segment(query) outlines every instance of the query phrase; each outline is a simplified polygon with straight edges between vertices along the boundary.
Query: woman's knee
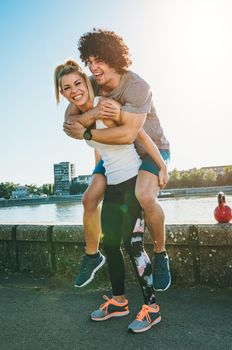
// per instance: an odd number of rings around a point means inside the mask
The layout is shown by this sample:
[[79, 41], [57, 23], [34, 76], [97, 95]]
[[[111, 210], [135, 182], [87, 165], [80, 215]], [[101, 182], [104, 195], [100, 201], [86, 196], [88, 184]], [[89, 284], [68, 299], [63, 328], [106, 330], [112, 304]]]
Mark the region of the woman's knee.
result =
[[88, 209], [92, 210], [98, 207], [99, 204], [103, 197], [105, 189], [105, 185], [102, 181], [102, 183], [96, 183], [96, 185], [93, 183], [88, 187], [83, 196], [82, 201], [85, 210], [89, 210]]
[[130, 257], [131, 258], [133, 258], [140, 255], [140, 253], [143, 249], [143, 238], [142, 234], [133, 235], [135, 234], [133, 234], [131, 238], [123, 242], [126, 251]]
[[93, 192], [94, 191], [86, 191], [83, 196], [82, 201], [83, 207], [84, 205], [85, 210], [92, 209], [97, 209], [97, 208], [101, 200], [101, 195]]
[[121, 250], [120, 245], [117, 244], [113, 245], [108, 243], [104, 243], [104, 240], [103, 242], [103, 248], [105, 253], [108, 258], [109, 258], [109, 257], [114, 259], [119, 255], [121, 255]]

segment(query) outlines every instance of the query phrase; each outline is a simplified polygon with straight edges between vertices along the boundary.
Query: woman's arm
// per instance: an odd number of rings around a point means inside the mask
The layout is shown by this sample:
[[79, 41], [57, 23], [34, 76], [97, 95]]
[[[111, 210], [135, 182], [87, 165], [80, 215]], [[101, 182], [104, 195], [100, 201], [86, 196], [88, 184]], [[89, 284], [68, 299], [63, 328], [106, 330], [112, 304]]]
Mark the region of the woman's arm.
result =
[[65, 117], [64, 124], [68, 123], [69, 125], [73, 122], [77, 121], [81, 124], [86, 128], [93, 124], [96, 120], [96, 119], [98, 112], [98, 108], [96, 107], [84, 113], [81, 112], [74, 104], [70, 103], [67, 108], [65, 112]]
[[169, 178], [168, 173], [167, 166], [162, 157], [160, 154], [159, 150], [155, 144], [152, 140], [142, 128], [137, 135], [137, 140], [141, 143], [142, 143], [146, 151], [158, 166], [160, 170], [159, 173], [159, 185], [161, 189], [165, 187], [167, 183]]
[[101, 160], [101, 156], [97, 150], [95, 149], [94, 149], [95, 163], [95, 167], [100, 160]]

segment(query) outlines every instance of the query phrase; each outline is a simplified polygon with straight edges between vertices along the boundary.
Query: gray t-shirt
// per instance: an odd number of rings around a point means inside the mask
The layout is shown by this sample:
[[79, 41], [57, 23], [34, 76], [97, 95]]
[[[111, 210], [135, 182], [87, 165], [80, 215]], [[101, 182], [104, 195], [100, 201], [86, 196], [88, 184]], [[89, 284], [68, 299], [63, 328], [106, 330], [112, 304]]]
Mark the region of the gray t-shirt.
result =
[[[153, 102], [151, 90], [149, 85], [139, 76], [135, 73], [131, 71], [126, 71], [122, 76], [119, 85], [115, 89], [105, 96], [106, 97], [112, 98], [119, 102], [122, 106], [122, 110], [133, 113], [147, 113], [146, 120], [144, 124], [144, 129], [151, 138], [155, 143], [159, 149], [169, 149], [169, 143], [164, 135], [163, 130], [161, 126], [154, 107]], [[100, 86], [96, 82], [96, 81], [92, 75], [90, 78], [92, 84], [95, 96], [101, 95], [100, 90]], [[135, 145], [140, 156], [142, 157], [147, 153], [144, 149], [143, 145], [136, 140]]]

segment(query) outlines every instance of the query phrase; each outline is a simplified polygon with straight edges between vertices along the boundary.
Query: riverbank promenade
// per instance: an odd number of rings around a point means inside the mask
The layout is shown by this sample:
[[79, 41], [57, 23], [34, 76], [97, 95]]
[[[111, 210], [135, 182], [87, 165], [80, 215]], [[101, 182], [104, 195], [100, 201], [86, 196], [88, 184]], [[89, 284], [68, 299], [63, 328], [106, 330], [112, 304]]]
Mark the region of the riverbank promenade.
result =
[[[32, 205], [49, 204], [56, 204], [68, 202], [81, 201], [83, 194], [78, 194], [76, 195], [51, 196], [43, 197], [36, 197], [14, 198], [8, 199], [0, 198], [0, 208], [16, 206]], [[180, 197], [203, 196], [210, 196], [218, 194], [220, 191], [226, 193], [224, 194], [232, 195], [232, 186], [214, 186], [212, 187], [185, 188], [169, 189], [165, 189], [160, 192], [159, 198]]]
[[95, 281], [84, 289], [73, 288], [71, 279], [51, 278], [42, 276], [34, 277], [30, 274], [12, 274], [0, 272], [0, 350], [7, 350], [90, 350], [94, 349], [99, 350], [119, 349], [134, 350], [150, 349], [169, 350], [232, 350], [232, 289], [217, 289], [202, 287], [182, 287], [172, 286], [165, 292], [157, 292], [157, 301], [161, 308], [162, 321], [147, 332], [142, 334], [132, 334], [127, 332], [127, 326], [136, 315], [141, 304], [142, 297], [138, 285], [131, 284], [127, 287], [130, 311], [129, 316], [111, 319], [103, 322], [92, 322], [88, 315], [103, 302], [102, 294], [110, 296], [110, 292], [105, 289], [106, 286]]

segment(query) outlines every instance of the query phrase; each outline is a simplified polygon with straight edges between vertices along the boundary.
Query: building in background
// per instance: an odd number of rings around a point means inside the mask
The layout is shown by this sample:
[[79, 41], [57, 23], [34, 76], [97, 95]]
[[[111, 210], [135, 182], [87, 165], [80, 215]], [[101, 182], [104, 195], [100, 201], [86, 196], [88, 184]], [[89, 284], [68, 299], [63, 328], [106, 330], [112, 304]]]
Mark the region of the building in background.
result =
[[92, 175], [79, 175], [79, 176], [74, 178], [70, 187], [70, 194], [73, 195], [82, 195], [85, 191], [89, 185], [91, 181], [92, 177]]
[[91, 181], [92, 177], [92, 175], [81, 175], [77, 176], [74, 180], [74, 182], [82, 184], [87, 184], [89, 185]]
[[212, 170], [218, 175], [223, 175], [221, 176], [225, 175], [225, 172], [226, 166], [209, 166], [207, 167], [203, 167], [200, 169], [207, 170]]
[[[213, 171], [217, 174], [215, 175], [225, 175], [227, 169], [231, 167], [232, 167], [232, 165], [223, 165], [221, 166], [210, 166], [198, 168], [193, 168], [184, 170], [180, 170], [179, 173], [182, 174], [187, 173], [191, 174], [197, 171], [198, 170], [209, 171]], [[172, 172], [172, 171], [170, 171], [169, 173], [171, 176]]]
[[12, 192], [12, 198], [15, 199], [20, 198], [24, 198], [28, 197], [29, 194], [28, 187], [24, 186], [20, 186], [18, 187], [13, 191]]
[[69, 195], [70, 193], [70, 186], [75, 176], [75, 165], [69, 162], [60, 162], [62, 163], [54, 164], [54, 194], [62, 196], [63, 195]]

